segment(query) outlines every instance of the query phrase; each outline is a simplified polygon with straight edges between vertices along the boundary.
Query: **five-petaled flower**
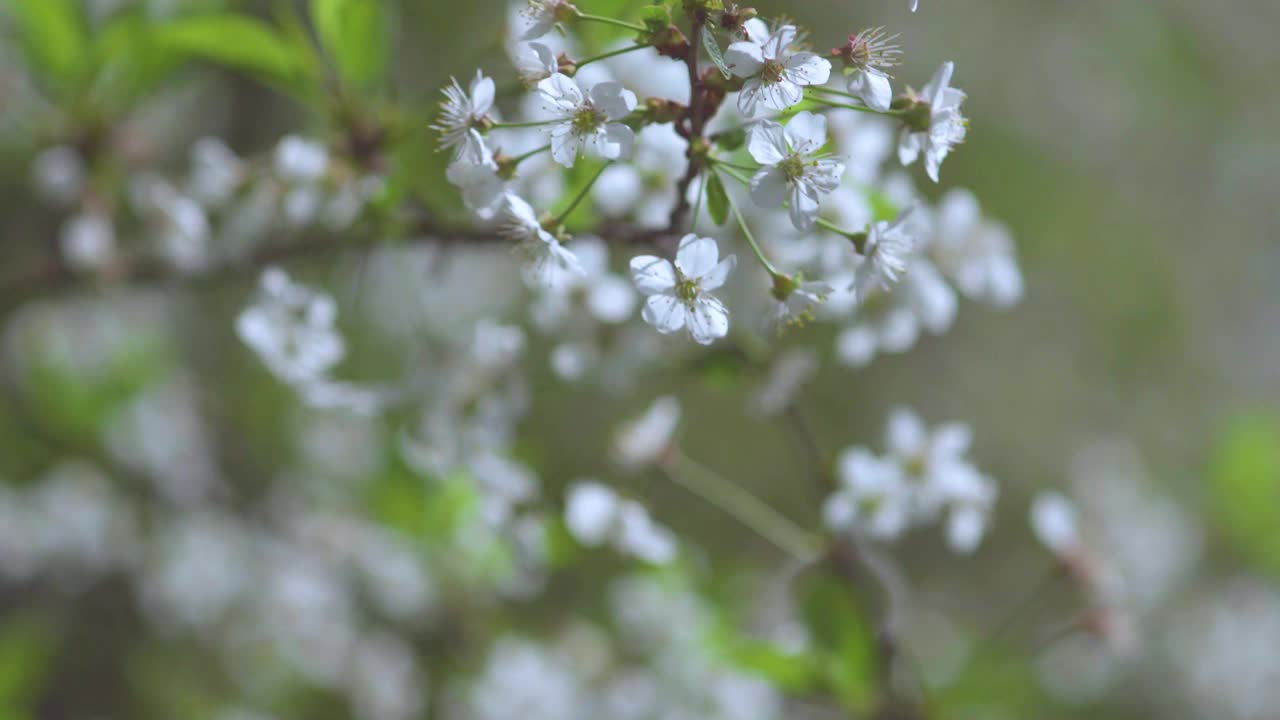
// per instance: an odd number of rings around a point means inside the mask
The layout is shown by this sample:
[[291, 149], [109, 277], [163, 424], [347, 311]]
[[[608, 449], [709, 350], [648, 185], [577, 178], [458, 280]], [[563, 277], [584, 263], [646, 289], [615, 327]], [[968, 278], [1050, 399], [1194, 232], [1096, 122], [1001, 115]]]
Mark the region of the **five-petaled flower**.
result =
[[618, 121], [630, 114], [637, 102], [635, 94], [618, 83], [610, 81], [598, 83], [585, 95], [573, 79], [558, 73], [539, 82], [538, 90], [549, 104], [547, 108], [554, 116], [551, 132], [551, 149], [554, 160], [566, 167], [572, 167], [579, 153], [584, 147], [590, 154], [605, 159], [614, 160], [629, 156], [635, 133], [630, 127]]
[[909, 123], [902, 128], [899, 140], [898, 153], [900, 161], [905, 165], [913, 164], [922, 151], [925, 155], [926, 172], [934, 182], [938, 182], [939, 167], [952, 148], [964, 140], [967, 130], [967, 119], [961, 114], [960, 107], [966, 97], [965, 92], [949, 86], [955, 65], [949, 61], [942, 64], [919, 95], [914, 98], [918, 107], [927, 110], [927, 120], [922, 118], [918, 123]]
[[481, 165], [492, 159], [492, 155], [479, 131], [488, 119], [487, 114], [492, 107], [495, 95], [495, 83], [478, 69], [468, 91], [464, 91], [456, 79], [451, 79], [451, 84], [443, 89], [445, 100], [441, 102], [442, 111], [437, 123], [431, 127], [441, 134], [440, 144], [442, 149], [450, 148], [455, 151], [455, 160]]
[[818, 215], [820, 196], [837, 189], [844, 171], [844, 164], [836, 159], [821, 155], [821, 150], [827, 141], [827, 123], [825, 117], [804, 111], [794, 115], [785, 128], [769, 120], [753, 125], [749, 133], [748, 150], [754, 159], [764, 165], [751, 180], [751, 197], [758, 206], [772, 208], [790, 202], [790, 217], [797, 230], [809, 230], [814, 224]]
[[584, 271], [575, 255], [561, 244], [558, 238], [545, 228], [530, 205], [517, 195], [509, 193], [504, 196], [504, 204], [499, 230], [502, 235], [518, 243], [518, 249], [527, 255], [526, 279], [530, 284], [545, 287], [560, 287], [574, 275], [583, 275]]
[[915, 239], [906, 226], [913, 209], [909, 207], [891, 223], [887, 221], [877, 221], [869, 227], [862, 261], [855, 271], [853, 289], [860, 302], [876, 289], [888, 290], [906, 270], [911, 255], [915, 249]]
[[901, 50], [893, 41], [899, 36], [886, 34], [884, 28], [871, 28], [854, 35], [850, 35], [846, 44], [833, 50], [832, 55], [844, 61], [848, 91], [858, 96], [867, 106], [880, 111], [889, 111], [892, 100], [892, 89], [889, 76], [884, 70], [898, 64]]
[[639, 291], [648, 297], [642, 312], [643, 319], [665, 335], [686, 328], [695, 342], [706, 345], [728, 334], [729, 312], [723, 303], [710, 293], [723, 284], [736, 263], [736, 255], [719, 260], [719, 250], [714, 239], [688, 234], [680, 241], [674, 265], [668, 260], [654, 256], [638, 256], [631, 260], [630, 267], [633, 279]]
[[738, 98], [738, 107], [743, 116], [753, 116], [761, 103], [769, 110], [781, 111], [798, 104], [803, 98], [803, 87], [827, 83], [830, 76], [831, 65], [828, 61], [811, 52], [795, 52], [792, 47], [797, 37], [797, 28], [791, 25], [783, 25], [761, 43], [749, 39], [732, 43], [724, 54], [726, 65], [733, 74], [745, 80]]

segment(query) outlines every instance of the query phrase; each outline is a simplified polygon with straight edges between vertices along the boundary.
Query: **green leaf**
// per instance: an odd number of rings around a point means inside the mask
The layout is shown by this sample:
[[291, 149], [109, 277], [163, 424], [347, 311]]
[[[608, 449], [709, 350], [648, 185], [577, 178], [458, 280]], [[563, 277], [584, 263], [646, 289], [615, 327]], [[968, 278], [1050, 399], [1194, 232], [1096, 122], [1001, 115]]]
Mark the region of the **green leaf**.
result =
[[701, 30], [701, 39], [708, 56], [718, 69], [725, 79], [730, 79], [732, 75], [722, 55], [719, 44], [713, 33], [708, 27], [704, 25]]
[[180, 54], [157, 43], [153, 35], [153, 25], [138, 11], [125, 11], [116, 14], [95, 34], [93, 45], [93, 61], [97, 70], [91, 89], [91, 95], [97, 105], [117, 111], [125, 111], [140, 98], [153, 91], [180, 66], [182, 59]]
[[737, 128], [720, 132], [716, 134], [715, 142], [717, 146], [726, 151], [731, 152], [736, 151], [744, 145], [746, 140], [746, 130], [742, 128]]
[[[39, 693], [47, 675], [48, 668], [53, 656], [57, 639], [54, 627], [43, 617], [36, 615], [14, 615], [0, 627], [0, 707], [12, 710], [27, 707]], [[17, 713], [14, 717], [25, 717], [25, 713]]]
[[1256, 415], [1239, 419], [1233, 424], [1220, 444], [1211, 474], [1214, 505], [1219, 530], [1238, 551], [1258, 566], [1280, 575], [1280, 535], [1276, 531], [1280, 526], [1280, 417], [1273, 415]]
[[21, 44], [33, 71], [52, 85], [65, 87], [79, 80], [87, 65], [88, 33], [84, 19], [80, 13], [78, 0], [7, 0], [6, 4], [18, 25]]
[[718, 225], [722, 225], [727, 221], [729, 210], [729, 201], [719, 173], [713, 172], [708, 173], [707, 190], [708, 211], [713, 221]]
[[864, 616], [862, 606], [846, 582], [833, 576], [824, 574], [811, 577], [801, 587], [801, 605], [810, 633], [821, 655], [822, 670], [827, 687], [840, 701], [846, 709], [859, 709], [866, 707], [874, 698], [877, 660], [874, 633]]
[[217, 14], [183, 18], [155, 27], [154, 37], [161, 46], [187, 55], [270, 77], [282, 81], [296, 80], [302, 68], [299, 52], [269, 25], [247, 16], [232, 14]]
[[386, 69], [388, 53], [387, 23], [383, 11], [383, 3], [378, 0], [311, 0], [311, 16], [322, 46], [332, 59], [343, 81], [357, 88], [369, 88], [375, 86], [383, 77]]

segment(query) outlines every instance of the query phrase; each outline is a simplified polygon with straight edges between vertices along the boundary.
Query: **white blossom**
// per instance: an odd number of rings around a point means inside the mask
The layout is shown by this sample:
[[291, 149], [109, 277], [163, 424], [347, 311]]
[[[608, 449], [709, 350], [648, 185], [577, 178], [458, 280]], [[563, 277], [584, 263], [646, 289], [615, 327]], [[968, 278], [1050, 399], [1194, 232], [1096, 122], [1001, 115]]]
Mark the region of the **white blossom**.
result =
[[558, 73], [558, 63], [554, 52], [545, 44], [539, 42], [521, 43], [515, 51], [513, 59], [520, 79], [529, 86]]
[[629, 156], [634, 137], [632, 129], [619, 121], [631, 113], [637, 102], [635, 94], [613, 81], [596, 83], [586, 95], [574, 80], [559, 72], [537, 83], [538, 89], [554, 122], [551, 127], [551, 149], [554, 160], [566, 167], [572, 167], [581, 151], [585, 150], [592, 156], [612, 160]]
[[887, 36], [883, 28], [872, 28], [850, 36], [847, 44], [838, 50], [839, 56], [846, 63], [847, 91], [858, 96], [868, 107], [881, 111], [889, 111], [892, 100], [892, 87], [886, 69], [897, 65], [901, 51], [894, 41], [898, 35]]
[[323, 144], [294, 135], [290, 135], [281, 139], [276, 148], [274, 160], [275, 171], [282, 179], [292, 182], [309, 183], [319, 181], [327, 171], [329, 160], [328, 150]]
[[654, 256], [639, 256], [632, 259], [630, 265], [633, 280], [638, 290], [647, 297], [642, 314], [645, 321], [665, 335], [686, 328], [696, 343], [707, 345], [728, 334], [729, 312], [722, 302], [710, 293], [723, 285], [737, 258], [732, 255], [720, 261], [717, 244], [712, 238], [701, 238], [689, 233], [680, 241], [674, 265], [668, 260]]
[[65, 222], [59, 233], [59, 246], [63, 256], [70, 266], [81, 271], [102, 269], [112, 258], [115, 252], [115, 234], [111, 219], [103, 212], [89, 210], [72, 217]]
[[509, 193], [505, 197], [500, 229], [503, 236], [518, 242], [518, 249], [527, 256], [526, 279], [532, 285], [552, 288], [564, 285], [573, 276], [582, 276], [584, 272], [576, 256], [561, 244], [557, 238], [543, 227], [531, 206], [517, 195]]
[[903, 127], [900, 133], [898, 150], [899, 158], [903, 165], [913, 164], [923, 151], [925, 157], [926, 173], [937, 183], [940, 166], [953, 147], [963, 141], [967, 132], [967, 119], [961, 114], [960, 107], [966, 97], [965, 93], [949, 86], [955, 65], [949, 61], [942, 64], [922, 91], [918, 100], [927, 105], [929, 115], [927, 128], [923, 130], [911, 127]]
[[618, 463], [626, 469], [635, 470], [644, 466], [660, 462], [671, 447], [673, 438], [681, 417], [681, 405], [675, 396], [664, 396], [657, 399], [643, 415], [625, 424], [614, 436], [613, 454]]
[[675, 538], [669, 530], [653, 521], [644, 507], [635, 501], [623, 498], [607, 486], [592, 480], [580, 480], [569, 489], [565, 509], [565, 523], [571, 534], [582, 544], [594, 547], [609, 544], [617, 550], [655, 564], [670, 562], [676, 550]]
[[831, 68], [830, 62], [811, 52], [795, 52], [792, 47], [797, 37], [797, 28], [791, 25], [783, 25], [761, 43], [750, 39], [732, 43], [727, 49], [724, 56], [727, 67], [735, 76], [746, 79], [737, 99], [739, 111], [746, 117], [754, 116], [760, 104], [769, 110], [781, 111], [799, 103], [803, 98], [803, 87], [824, 84], [829, 80]]
[[960, 292], [971, 299], [987, 302], [998, 307], [1007, 307], [1019, 302], [1023, 292], [1023, 280], [1015, 254], [1014, 244], [1007, 228], [1001, 224], [983, 218], [976, 197], [966, 189], [952, 189], [944, 195], [935, 215], [933, 232], [928, 247], [929, 256]]
[[539, 38], [547, 34], [562, 17], [573, 12], [573, 6], [565, 0], [527, 0], [528, 6], [521, 14], [528, 25], [520, 37], [524, 40], [531, 40]]
[[1059, 492], [1047, 491], [1037, 496], [1032, 503], [1030, 514], [1031, 526], [1038, 540], [1056, 555], [1064, 555], [1075, 549], [1080, 542], [1076, 507], [1072, 501]]
[[304, 384], [319, 380], [343, 358], [346, 345], [335, 327], [336, 307], [332, 297], [295, 283], [280, 268], [268, 268], [262, 275], [259, 301], [244, 310], [237, 319], [236, 328], [241, 340], [251, 347], [277, 376], [286, 382]]
[[816, 221], [822, 195], [829, 193], [838, 187], [844, 168], [843, 162], [822, 155], [821, 150], [827, 141], [825, 117], [804, 111], [795, 115], [785, 127], [768, 120], [753, 125], [749, 131], [748, 149], [753, 158], [764, 166], [751, 178], [751, 197], [759, 207], [774, 208], [789, 203], [790, 218], [797, 230], [809, 230]]
[[436, 124], [431, 127], [441, 134], [440, 144], [442, 149], [453, 149], [454, 159], [468, 162], [475, 165], [481, 165], [493, 158], [479, 130], [487, 120], [495, 98], [495, 85], [493, 80], [478, 70], [468, 90], [464, 91], [456, 79], [451, 79], [451, 84], [442, 91], [446, 98], [441, 103], [441, 114]]
[[908, 209], [899, 215], [893, 222], [877, 221], [869, 227], [862, 260], [855, 272], [853, 288], [860, 301], [876, 288], [888, 291], [906, 271], [915, 247], [915, 238], [910, 232], [907, 221], [912, 211]]
[[833, 530], [855, 531], [880, 540], [894, 539], [903, 533], [911, 521], [910, 489], [906, 486], [901, 468], [897, 463], [878, 457], [867, 448], [855, 447], [844, 450], [837, 459], [838, 489], [826, 501], [823, 508], [824, 522]]

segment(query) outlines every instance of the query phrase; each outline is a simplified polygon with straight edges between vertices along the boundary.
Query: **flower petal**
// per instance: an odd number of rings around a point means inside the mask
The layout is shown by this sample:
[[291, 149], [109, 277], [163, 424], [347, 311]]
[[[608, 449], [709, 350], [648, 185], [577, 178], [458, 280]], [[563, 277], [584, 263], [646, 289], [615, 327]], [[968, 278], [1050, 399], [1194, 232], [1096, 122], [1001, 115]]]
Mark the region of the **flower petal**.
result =
[[634, 257], [630, 262], [630, 268], [633, 280], [640, 293], [647, 295], [653, 295], [669, 291], [674, 288], [676, 280], [674, 268], [670, 262], [663, 258], [648, 255]]
[[829, 61], [811, 52], [800, 52], [788, 58], [783, 74], [786, 78], [799, 85], [821, 85], [829, 81], [832, 66]]
[[752, 177], [750, 192], [753, 202], [758, 206], [764, 208], [773, 208], [782, 206], [787, 201], [787, 195], [790, 189], [790, 183], [787, 179], [785, 173], [777, 167], [769, 167], [759, 171]]
[[775, 122], [769, 121], [764, 121], [752, 125], [748, 131], [748, 151], [757, 162], [763, 165], [774, 165], [785, 159], [788, 149], [785, 131], [782, 126]]
[[687, 234], [682, 238], [676, 254], [675, 265], [685, 277], [696, 279], [700, 279], [715, 267], [719, 257], [717, 244], [712, 238], [698, 237], [693, 234]]
[[626, 116], [634, 110], [637, 102], [636, 95], [617, 82], [608, 81], [596, 84], [589, 93], [593, 104], [605, 113], [609, 120], [617, 120]]
[[660, 334], [667, 334], [675, 332], [683, 328], [686, 321], [686, 307], [680, 300], [672, 295], [664, 294], [655, 294], [648, 298], [642, 311], [642, 318], [656, 329]]
[[722, 286], [730, 273], [736, 266], [736, 255], [730, 255], [719, 263], [700, 279], [700, 286], [703, 291], [712, 291]]
[[808, 111], [803, 111], [798, 113], [789, 120], [784, 130], [785, 139], [795, 153], [806, 155], [812, 154], [819, 150], [827, 141], [827, 120], [825, 116], [815, 114]]
[[763, 58], [761, 45], [748, 41], [739, 41], [731, 44], [724, 53], [724, 58], [726, 66], [735, 76], [743, 78], [751, 77], [759, 73], [763, 66]]
[[688, 328], [693, 339], [699, 344], [708, 345], [727, 334], [729, 326], [728, 311], [720, 300], [710, 295], [704, 295], [695, 302], [687, 320]]

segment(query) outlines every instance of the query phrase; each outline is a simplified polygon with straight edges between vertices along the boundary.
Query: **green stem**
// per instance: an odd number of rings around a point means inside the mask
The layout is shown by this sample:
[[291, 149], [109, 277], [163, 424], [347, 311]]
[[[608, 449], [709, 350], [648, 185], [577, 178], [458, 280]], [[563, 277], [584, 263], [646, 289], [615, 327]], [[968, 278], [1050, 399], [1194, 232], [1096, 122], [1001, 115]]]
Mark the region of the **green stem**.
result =
[[550, 143], [541, 147], [529, 151], [513, 158], [511, 162], [515, 165], [518, 166], [521, 162], [539, 154], [548, 151], [551, 147]]
[[536, 121], [512, 123], [508, 123], [496, 122], [489, 125], [489, 129], [512, 129], [538, 127], [549, 125], [558, 122], [558, 120], [545, 120], [541, 121]]
[[703, 176], [702, 181], [699, 185], [699, 191], [692, 218], [690, 232], [695, 234], [707, 187], [707, 179]]
[[677, 451], [672, 457], [660, 466], [668, 478], [730, 515], [797, 560], [808, 562], [818, 555], [820, 546], [817, 538], [807, 532], [747, 491]]
[[844, 229], [821, 217], [817, 217], [816, 220], [816, 224], [820, 227], [847, 238], [851, 238], [855, 233]]
[[606, 59], [649, 47], [648, 45], [642, 44], [638, 44], [609, 52], [585, 59], [576, 63], [574, 72], [589, 64]]
[[761, 167], [751, 167], [737, 164], [715, 158], [710, 159], [715, 165], [727, 168], [753, 173], [759, 170]]
[[578, 12], [576, 16], [578, 20], [597, 22], [627, 29], [639, 32], [643, 32], [647, 29], [643, 26], [612, 18], [580, 12]]
[[[811, 94], [807, 97], [812, 101], [826, 105], [832, 108], [845, 109], [866, 113], [890, 117], [899, 117], [903, 115], [903, 112], [894, 110], [884, 111], [877, 110], [864, 105], [856, 105], [838, 102], [822, 97]], [[824, 90], [822, 92], [834, 92]]]
[[[757, 259], [771, 276], [782, 275], [764, 254], [740, 211], [739, 207], [732, 197], [726, 193], [730, 207], [748, 243]], [[737, 177], [741, 182], [746, 182], [743, 178]]]
[[612, 160], [601, 166], [595, 174], [575, 197], [567, 208], [560, 213], [555, 219], [555, 224], [562, 224], [565, 220], [587, 196], [595, 183], [603, 173], [612, 163]]

